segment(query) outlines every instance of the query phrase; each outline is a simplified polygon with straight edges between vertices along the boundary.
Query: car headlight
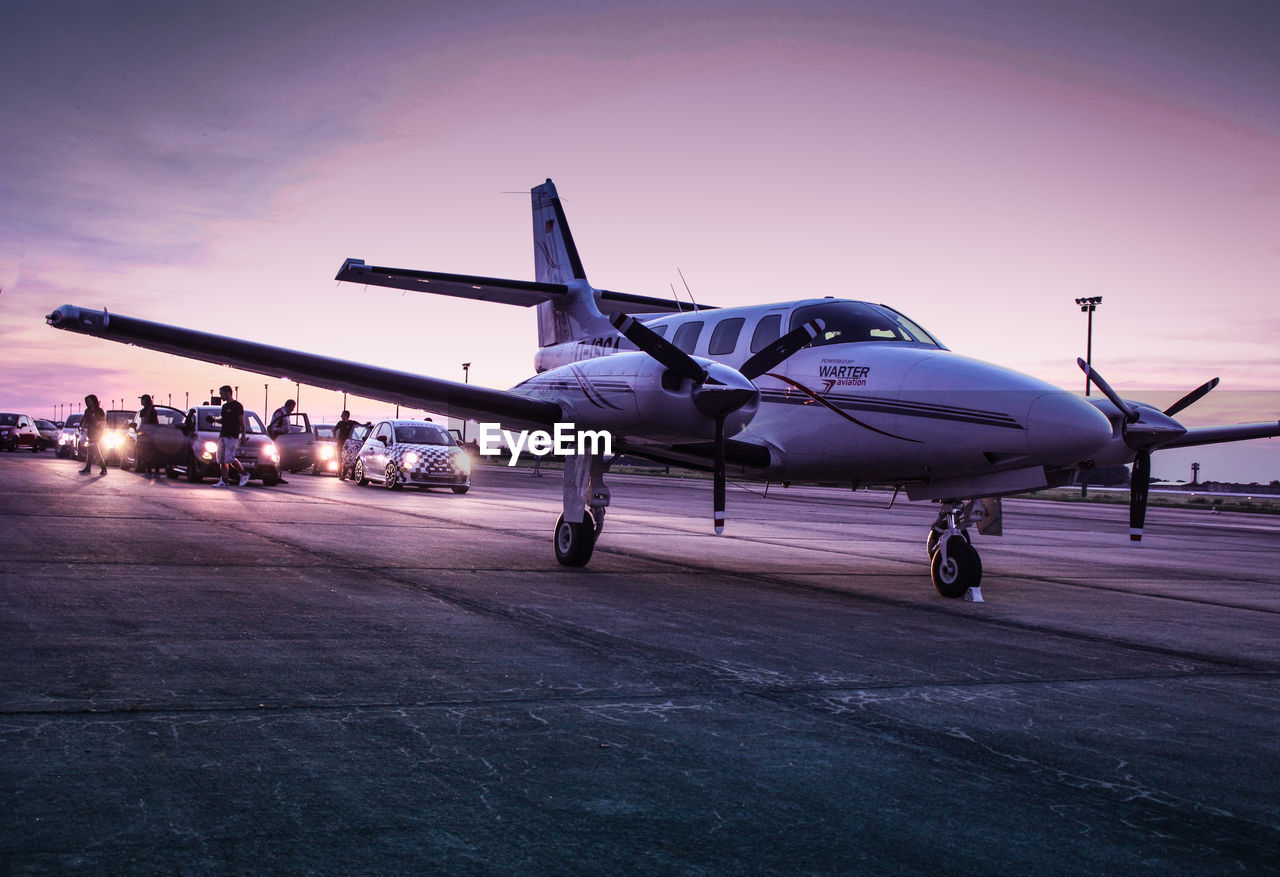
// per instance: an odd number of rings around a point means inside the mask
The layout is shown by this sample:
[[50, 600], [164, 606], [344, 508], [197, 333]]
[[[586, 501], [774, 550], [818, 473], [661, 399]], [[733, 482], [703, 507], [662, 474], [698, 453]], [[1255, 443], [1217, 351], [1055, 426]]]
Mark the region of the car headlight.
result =
[[212, 458], [216, 455], [218, 447], [217, 442], [213, 441], [205, 441], [203, 445], [203, 458], [207, 460]]
[[273, 442], [269, 442], [263, 446], [263, 454], [274, 463], [278, 464], [279, 460], [279, 454], [276, 446]]
[[118, 448], [123, 444], [123, 435], [113, 432], [105, 435], [102, 441], [103, 447], [109, 450]]
[[330, 460], [334, 457], [335, 451], [334, 447], [329, 444], [322, 444], [318, 450], [318, 457], [322, 460]]
[[416, 465], [419, 460], [419, 456], [416, 452], [410, 451], [403, 454], [402, 463], [403, 467], [410, 468]]
[[471, 460], [469, 455], [464, 452], [455, 455], [454, 461], [454, 465], [458, 472], [462, 474], [469, 475], [471, 471]]

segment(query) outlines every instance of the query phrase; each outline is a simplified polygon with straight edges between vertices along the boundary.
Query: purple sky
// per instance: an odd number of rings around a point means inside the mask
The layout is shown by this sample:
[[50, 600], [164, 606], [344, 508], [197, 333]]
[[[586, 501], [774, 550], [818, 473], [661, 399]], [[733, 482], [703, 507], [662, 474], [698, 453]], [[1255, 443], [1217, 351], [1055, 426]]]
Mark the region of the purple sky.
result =
[[[48, 416], [57, 402], [205, 392], [223, 382], [238, 384], [251, 407], [261, 407], [264, 379], [47, 329], [42, 316], [65, 302], [460, 380], [466, 360], [474, 382], [507, 387], [529, 374], [536, 341], [531, 311], [334, 284], [342, 259], [525, 279], [533, 276], [527, 189], [549, 176], [558, 184], [592, 283], [609, 288], [665, 296], [682, 271], [698, 297], [721, 304], [747, 304], [828, 294], [888, 302], [914, 317], [956, 351], [1017, 368], [1070, 388], [1080, 387], [1085, 324], [1072, 298], [1099, 294], [1093, 362], [1125, 396], [1161, 403], [1217, 374], [1223, 385], [1182, 417], [1188, 424], [1274, 419], [1280, 411], [1280, 51], [1280, 9], [1274, 2], [921, 2], [568, 4], [278, 3], [7, 2], [0, 34], [0, 287], [0, 408]], [[1196, 458], [1209, 478], [1280, 479], [1280, 442], [1269, 442], [1155, 455], [1156, 475], [1183, 478]], [[303, 387], [303, 408], [332, 416], [341, 397]], [[379, 416], [385, 406], [355, 401], [358, 416]], [[292, 386], [269, 381], [274, 406]]]

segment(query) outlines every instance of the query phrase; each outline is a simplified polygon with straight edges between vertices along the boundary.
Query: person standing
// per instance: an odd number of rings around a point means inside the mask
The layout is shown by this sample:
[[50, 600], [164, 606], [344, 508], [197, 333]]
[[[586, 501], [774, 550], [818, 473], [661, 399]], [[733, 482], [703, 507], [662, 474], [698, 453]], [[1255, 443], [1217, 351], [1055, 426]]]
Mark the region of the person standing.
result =
[[150, 430], [144, 428], [150, 425], [158, 427], [158, 416], [150, 395], [144, 393], [140, 398], [142, 405], [138, 415], [138, 422], [135, 449], [135, 470], [145, 477], [152, 478], [156, 476], [153, 447], [153, 436]]
[[106, 416], [95, 394], [91, 394], [85, 397], [85, 409], [81, 422], [81, 427], [84, 431], [86, 436], [86, 461], [84, 467], [79, 470], [80, 474], [90, 474], [95, 457], [101, 466], [100, 475], [107, 475], [107, 470], [100, 446], [100, 441], [105, 430]]
[[243, 405], [233, 398], [232, 388], [228, 385], [224, 385], [218, 390], [223, 403], [220, 416], [211, 419], [220, 424], [220, 433], [217, 455], [221, 476], [215, 487], [229, 487], [232, 483], [229, 478], [233, 470], [239, 474], [238, 484], [243, 487], [249, 480], [249, 473], [236, 458], [236, 452], [247, 431], [246, 419]]
[[343, 451], [344, 446], [357, 424], [354, 420], [350, 419], [350, 412], [344, 409], [340, 419], [334, 427], [334, 434], [336, 442], [336, 448], [339, 458], [339, 480], [346, 480], [346, 468]]

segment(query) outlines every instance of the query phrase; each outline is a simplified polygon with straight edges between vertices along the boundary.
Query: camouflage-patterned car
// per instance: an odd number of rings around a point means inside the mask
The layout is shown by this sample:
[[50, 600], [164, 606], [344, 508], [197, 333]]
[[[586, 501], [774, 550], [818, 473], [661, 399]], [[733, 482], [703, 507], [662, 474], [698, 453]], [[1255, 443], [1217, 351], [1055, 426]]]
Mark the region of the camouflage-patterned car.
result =
[[389, 489], [398, 489], [405, 485], [419, 487], [448, 487], [458, 494], [466, 493], [470, 486], [470, 458], [445, 428], [429, 421], [405, 420], [388, 420], [377, 423], [361, 447], [354, 464], [353, 478], [360, 486], [376, 480]]

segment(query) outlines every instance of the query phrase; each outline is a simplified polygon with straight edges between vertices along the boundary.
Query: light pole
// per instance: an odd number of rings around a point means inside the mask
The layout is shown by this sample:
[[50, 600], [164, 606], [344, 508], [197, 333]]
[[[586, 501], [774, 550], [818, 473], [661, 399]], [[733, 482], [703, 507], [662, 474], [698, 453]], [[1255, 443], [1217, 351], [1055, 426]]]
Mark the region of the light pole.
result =
[[[469, 384], [469, 369], [472, 363], [468, 362], [463, 362], [462, 366], [464, 373], [464, 384]], [[466, 444], [466, 437], [467, 421], [464, 417], [462, 425], [462, 443]]]
[[[1102, 300], [1101, 296], [1076, 298], [1075, 303], [1080, 306], [1082, 312], [1088, 313], [1087, 331], [1086, 364], [1091, 365], [1092, 331], [1092, 318], [1095, 310]], [[1085, 395], [1089, 397], [1091, 382], [1087, 374], [1086, 377]]]

